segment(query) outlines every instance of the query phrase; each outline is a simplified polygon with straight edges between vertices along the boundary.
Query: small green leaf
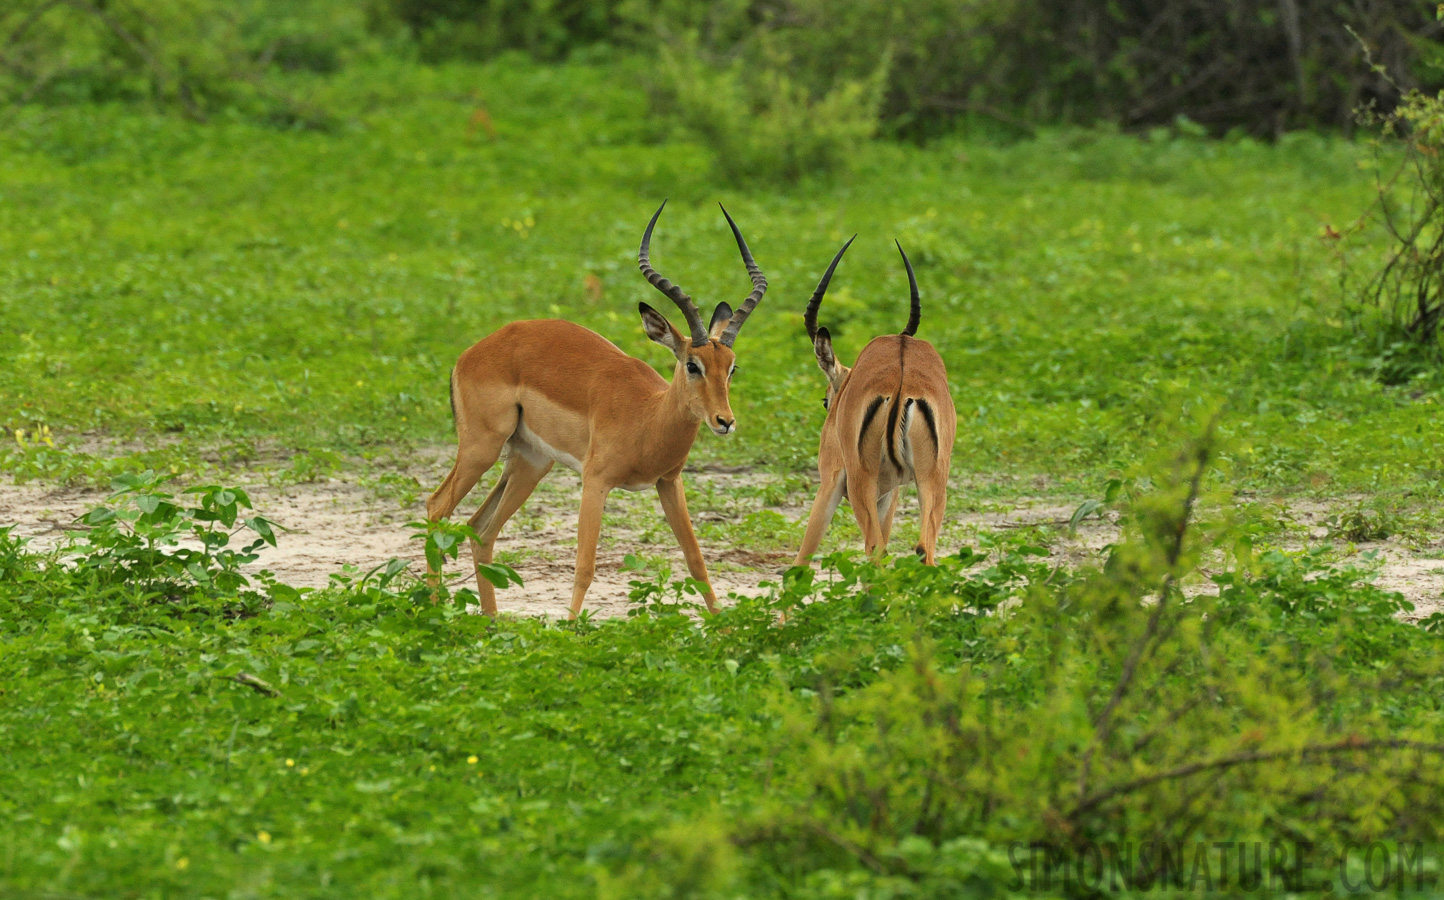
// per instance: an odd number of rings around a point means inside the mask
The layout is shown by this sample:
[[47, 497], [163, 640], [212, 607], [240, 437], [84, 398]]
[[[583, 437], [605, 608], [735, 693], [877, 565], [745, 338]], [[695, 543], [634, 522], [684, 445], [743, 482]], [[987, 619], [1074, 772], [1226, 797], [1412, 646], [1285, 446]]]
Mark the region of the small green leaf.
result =
[[116, 519], [116, 512], [111, 509], [103, 507], [93, 509], [80, 519], [85, 524], [94, 526], [107, 523]]
[[480, 563], [476, 566], [478, 573], [497, 588], [504, 588], [511, 584], [522, 586], [522, 579], [512, 568], [503, 564], [491, 563]]
[[1083, 502], [1076, 508], [1069, 520], [1069, 527], [1070, 533], [1076, 533], [1078, 526], [1083, 519], [1106, 508], [1106, 504], [1102, 501], [1090, 499]]
[[257, 516], [246, 520], [245, 524], [271, 546], [276, 547], [277, 543], [272, 524], [267, 519]]

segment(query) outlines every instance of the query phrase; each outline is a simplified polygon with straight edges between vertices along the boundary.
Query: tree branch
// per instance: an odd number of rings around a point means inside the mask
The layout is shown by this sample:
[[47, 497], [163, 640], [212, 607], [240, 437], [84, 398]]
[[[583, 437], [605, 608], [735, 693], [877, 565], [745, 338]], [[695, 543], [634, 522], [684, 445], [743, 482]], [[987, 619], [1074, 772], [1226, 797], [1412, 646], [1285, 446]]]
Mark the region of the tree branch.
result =
[[1272, 751], [1251, 751], [1188, 764], [1128, 781], [1083, 798], [1066, 817], [1072, 819], [1101, 805], [1114, 798], [1157, 783], [1186, 778], [1200, 773], [1223, 770], [1244, 765], [1295, 758], [1324, 757], [1345, 753], [1395, 749], [1413, 749], [1425, 752], [1444, 755], [1444, 745], [1403, 739], [1385, 739], [1367, 740], [1351, 737], [1335, 743]]

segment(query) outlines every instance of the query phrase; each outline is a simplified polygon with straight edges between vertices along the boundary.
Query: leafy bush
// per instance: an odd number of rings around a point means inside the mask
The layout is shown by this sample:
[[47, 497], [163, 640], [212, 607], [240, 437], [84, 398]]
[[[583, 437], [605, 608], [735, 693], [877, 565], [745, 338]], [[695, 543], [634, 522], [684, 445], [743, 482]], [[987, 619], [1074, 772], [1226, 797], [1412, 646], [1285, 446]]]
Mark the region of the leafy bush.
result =
[[[250, 581], [239, 569], [258, 559], [258, 551], [265, 545], [276, 546], [273, 524], [261, 516], [245, 516], [252, 504], [243, 489], [210, 486], [187, 488], [183, 496], [195, 497], [196, 505], [187, 505], [164, 487], [171, 477], [148, 471], [137, 475], [121, 475], [113, 480], [112, 504], [94, 508], [78, 521], [88, 528], [82, 542], [73, 548], [70, 562], [80, 574], [90, 576], [97, 588], [124, 586], [135, 591], [136, 600], [152, 598], [174, 600], [198, 590], [210, 596], [254, 596], [245, 591]], [[252, 532], [255, 538], [237, 550], [231, 546], [232, 539], [244, 531]]]
[[506, 50], [522, 50], [542, 59], [559, 59], [575, 48], [610, 40], [623, 20], [620, 14], [622, 0], [595, 2], [582, 0], [407, 0], [379, 0], [377, 14], [396, 17], [412, 32], [423, 60], [438, 61], [453, 58], [485, 58]]
[[714, 165], [721, 178], [736, 185], [760, 181], [792, 183], [808, 176], [827, 176], [843, 170], [876, 128], [876, 113], [885, 62], [869, 80], [842, 79], [817, 92], [791, 78], [786, 59], [770, 52], [760, 62], [739, 59], [720, 69], [701, 62], [694, 42], [679, 48], [666, 48], [662, 53], [662, 82], [656, 90], [657, 105], [663, 115], [682, 124], [704, 141], [714, 154]]
[[1400, 96], [1392, 84], [1364, 64], [1350, 27], [1372, 47], [1372, 55], [1411, 86], [1441, 84], [1441, 54], [1434, 40], [1441, 33], [1428, 5], [1398, 0], [1303, 0], [1274, 7], [1241, 1], [1175, 0], [1165, 3], [1113, 3], [1097, 0], [1046, 3], [1030, 0], [739, 0], [720, 4], [681, 0], [615, 0], [594, 4], [522, 0], [391, 0], [388, 9], [408, 25], [427, 59], [492, 55], [504, 49], [523, 49], [549, 60], [594, 43], [630, 44], [648, 50], [678, 34], [699, 33], [703, 48], [727, 60], [725, 72], [739, 59], [755, 67], [771, 52], [782, 52], [788, 81], [807, 96], [824, 97], [848, 83], [869, 83], [876, 72], [886, 71], [879, 109], [887, 132], [918, 137], [940, 134], [961, 118], [991, 121], [1009, 133], [1030, 132], [1035, 123], [1108, 121], [1131, 128], [1173, 124], [1181, 115], [1218, 134], [1236, 127], [1261, 136], [1313, 125], [1349, 128], [1355, 106], [1369, 98], [1391, 103]]
[[869, 72], [886, 53], [893, 59], [881, 115], [889, 131], [920, 137], [938, 133], [960, 117], [991, 120], [1010, 132], [1032, 130], [1029, 123], [1110, 121], [1126, 128], [1173, 124], [1181, 115], [1218, 135], [1232, 128], [1269, 136], [1311, 124], [1348, 128], [1356, 104], [1371, 97], [1391, 103], [1399, 95], [1390, 82], [1366, 66], [1348, 27], [1362, 35], [1379, 59], [1411, 84], [1441, 84], [1439, 26], [1427, 5], [1404, 2], [1336, 2], [1309, 0], [1272, 7], [1242, 1], [1174, 0], [1164, 3], [1122, 3], [1088, 0], [1054, 3], [1025, 0], [906, 0], [890, 4], [867, 0], [784, 0], [758, 5], [762, 27], [775, 33], [795, 56], [803, 83]]
[[[1380, 376], [1387, 383], [1402, 383], [1421, 373], [1423, 364], [1440, 359], [1444, 320], [1444, 154], [1444, 93], [1432, 96], [1415, 91], [1406, 95], [1402, 103], [1389, 114], [1365, 113], [1364, 122], [1377, 127], [1380, 133], [1369, 141], [1374, 151], [1375, 204], [1341, 236], [1331, 230], [1325, 233], [1337, 243], [1346, 301], [1354, 310], [1376, 312], [1382, 319]], [[1387, 247], [1383, 265], [1375, 269], [1375, 242], [1382, 238]], [[1345, 252], [1361, 239], [1365, 243], [1358, 256]], [[1362, 322], [1371, 330], [1376, 322], [1370, 317]]]
[[[222, 108], [248, 108], [286, 121], [321, 122], [325, 117], [264, 76], [271, 68], [333, 72], [361, 47], [388, 43], [404, 32], [422, 59], [485, 58], [516, 49], [550, 61], [597, 44], [629, 46], [651, 54], [680, 35], [697, 34], [702, 48], [725, 61], [715, 78], [729, 99], [780, 90], [789, 96], [780, 106], [809, 106], [853, 85], [869, 85], [862, 108], [879, 113], [886, 132], [920, 138], [944, 132], [960, 119], [988, 120], [1010, 133], [1029, 133], [1037, 123], [1110, 121], [1131, 129], [1172, 124], [1182, 116], [1217, 134], [1236, 127], [1261, 136], [1307, 126], [1349, 127], [1354, 106], [1371, 99], [1392, 105], [1400, 92], [1362, 62], [1351, 27], [1406, 88], [1441, 86], [1439, 28], [1427, 5], [1400, 0], [1301, 0], [1274, 7], [1241, 1], [1171, 0], [1167, 3], [1013, 0], [735, 0], [720, 4], [685, 0], [397, 0], [220, 3], [216, 0], [112, 0], [23, 0], [0, 13], [0, 35], [11, 35], [1, 50], [0, 90], [11, 99], [57, 101], [85, 98], [150, 97], [200, 117]], [[786, 75], [751, 78], [746, 70], [760, 65]], [[778, 112], [777, 121], [798, 128], [797, 113]], [[858, 106], [855, 100], [822, 110], [835, 115]]]
[[[780, 878], [800, 897], [954, 897], [963, 885], [980, 896], [1017, 882], [1021, 874], [1011, 848], [1045, 846], [1071, 867], [1095, 854], [1104, 871], [1124, 871], [1125, 886], [1189, 888], [1188, 869], [1148, 862], [1126, 849], [1150, 841], [1191, 848], [1212, 841], [1275, 843], [1283, 836], [1321, 848], [1314, 861], [1285, 874], [1281, 887], [1300, 890], [1336, 875], [1338, 855], [1353, 841], [1433, 842], [1442, 835], [1444, 755], [1433, 699], [1405, 711], [1386, 698], [1444, 681], [1437, 641], [1393, 618], [1411, 608], [1397, 596], [1371, 587], [1360, 571], [1331, 569], [1315, 557], [1236, 553], [1229, 528], [1192, 523], [1212, 445], [1205, 437], [1157, 477], [1159, 492], [1139, 498], [1128, 512], [1130, 540], [1116, 547], [1104, 571], [1052, 584], [1053, 578], [1031, 580], [1017, 606], [972, 619], [972, 638], [958, 644], [935, 640], [909, 580], [889, 582], [882, 603], [919, 626], [893, 664], [860, 677], [841, 655], [822, 667], [815, 691], [778, 700], [783, 724], [778, 734], [758, 740], [772, 779], [768, 802], [751, 814], [687, 831], [742, 849], [745, 858], [684, 848], [663, 835], [653, 847], [662, 870], [701, 860], [644, 896], [678, 896], [680, 885], [706, 885], [721, 897]], [[1181, 585], [1200, 560], [1223, 552], [1227, 568], [1212, 577], [1217, 594], [1184, 591]], [[1402, 656], [1387, 643], [1401, 639], [1416, 649]]]

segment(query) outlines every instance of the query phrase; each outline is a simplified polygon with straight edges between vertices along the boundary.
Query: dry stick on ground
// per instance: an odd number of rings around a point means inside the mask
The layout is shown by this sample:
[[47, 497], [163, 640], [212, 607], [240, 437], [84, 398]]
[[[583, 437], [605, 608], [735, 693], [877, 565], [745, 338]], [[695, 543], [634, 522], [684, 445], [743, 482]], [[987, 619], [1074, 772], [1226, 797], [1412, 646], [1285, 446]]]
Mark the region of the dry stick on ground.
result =
[[1093, 758], [1098, 748], [1107, 742], [1114, 726], [1114, 714], [1131, 685], [1138, 665], [1144, 655], [1154, 644], [1176, 582], [1174, 570], [1182, 554], [1183, 544], [1201, 488], [1201, 482], [1210, 458], [1209, 445], [1217, 419], [1215, 415], [1209, 422], [1194, 458], [1194, 470], [1190, 479], [1189, 488], [1166, 558], [1168, 570], [1141, 640], [1135, 643], [1123, 665], [1118, 680], [1107, 704], [1094, 721], [1094, 738], [1085, 752], [1081, 764], [1078, 785], [1078, 796], [1085, 797]]

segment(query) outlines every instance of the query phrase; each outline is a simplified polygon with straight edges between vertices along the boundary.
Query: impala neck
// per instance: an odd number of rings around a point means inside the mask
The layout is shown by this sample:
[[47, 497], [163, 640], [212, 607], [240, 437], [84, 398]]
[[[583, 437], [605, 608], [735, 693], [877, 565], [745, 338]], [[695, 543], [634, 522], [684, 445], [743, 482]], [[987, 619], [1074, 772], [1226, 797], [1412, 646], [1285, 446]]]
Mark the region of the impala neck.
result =
[[[638, 430], [647, 449], [645, 454], [652, 464], [664, 468], [680, 465], [684, 461], [696, 439], [701, 420], [689, 408], [685, 375], [680, 379], [674, 378], [667, 388], [650, 396], [644, 408], [638, 411]], [[649, 427], [642, 427], [644, 418], [650, 419]]]
[[688, 398], [689, 393], [686, 374], [675, 376], [665, 390], [654, 396], [654, 407], [658, 425], [662, 425], [668, 432], [674, 429], [679, 432], [690, 429], [687, 433], [695, 436], [695, 431], [702, 421], [689, 407]]

